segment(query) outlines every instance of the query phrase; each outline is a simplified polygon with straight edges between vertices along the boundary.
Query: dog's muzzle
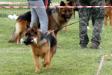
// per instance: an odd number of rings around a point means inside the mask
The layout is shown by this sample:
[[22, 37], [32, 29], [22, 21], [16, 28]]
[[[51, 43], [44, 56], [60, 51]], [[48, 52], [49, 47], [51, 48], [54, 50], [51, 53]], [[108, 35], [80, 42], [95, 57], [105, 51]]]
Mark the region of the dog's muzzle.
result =
[[26, 44], [24, 45], [29, 45], [33, 43], [37, 44], [37, 38], [36, 37], [30, 38], [28, 37], [24, 39], [22, 43]]
[[31, 38], [27, 38], [29, 37], [25, 38], [23, 42], [25, 45], [29, 45], [33, 43], [33, 39]]

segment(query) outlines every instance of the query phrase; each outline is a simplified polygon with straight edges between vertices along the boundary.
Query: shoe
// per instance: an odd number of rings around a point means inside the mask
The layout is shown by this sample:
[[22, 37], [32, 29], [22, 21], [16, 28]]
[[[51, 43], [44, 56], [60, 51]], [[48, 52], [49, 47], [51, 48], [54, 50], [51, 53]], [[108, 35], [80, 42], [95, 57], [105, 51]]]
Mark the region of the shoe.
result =
[[99, 49], [100, 48], [99, 45], [98, 45], [94, 43], [92, 43], [90, 47], [92, 49]]
[[87, 45], [80, 45], [81, 48], [84, 49], [82, 48], [87, 48]]

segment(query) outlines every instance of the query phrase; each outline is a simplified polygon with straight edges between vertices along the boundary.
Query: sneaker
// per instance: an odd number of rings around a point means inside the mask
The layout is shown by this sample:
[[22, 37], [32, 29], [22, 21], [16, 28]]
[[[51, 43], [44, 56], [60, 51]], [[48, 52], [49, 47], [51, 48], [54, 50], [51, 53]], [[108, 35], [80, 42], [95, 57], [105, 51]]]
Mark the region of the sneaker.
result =
[[80, 45], [81, 48], [84, 49], [82, 48], [87, 48], [87, 45]]
[[99, 45], [98, 45], [94, 43], [92, 43], [90, 47], [92, 49], [99, 49], [100, 48]]

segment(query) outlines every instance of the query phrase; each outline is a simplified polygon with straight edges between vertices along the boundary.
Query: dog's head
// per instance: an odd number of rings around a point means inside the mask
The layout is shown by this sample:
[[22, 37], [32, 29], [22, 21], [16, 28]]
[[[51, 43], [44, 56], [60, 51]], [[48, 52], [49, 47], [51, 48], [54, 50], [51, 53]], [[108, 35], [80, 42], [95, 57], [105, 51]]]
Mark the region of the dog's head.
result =
[[74, 3], [71, 1], [66, 2], [66, 3], [63, 1], [61, 1], [60, 4], [61, 8], [59, 8], [59, 10], [60, 16], [61, 16], [67, 20], [70, 19], [73, 13], [73, 9]]
[[38, 40], [40, 37], [41, 32], [39, 31], [35, 28], [30, 28], [26, 31], [25, 36], [25, 38], [23, 42], [24, 42], [25, 45], [30, 45], [38, 42]]

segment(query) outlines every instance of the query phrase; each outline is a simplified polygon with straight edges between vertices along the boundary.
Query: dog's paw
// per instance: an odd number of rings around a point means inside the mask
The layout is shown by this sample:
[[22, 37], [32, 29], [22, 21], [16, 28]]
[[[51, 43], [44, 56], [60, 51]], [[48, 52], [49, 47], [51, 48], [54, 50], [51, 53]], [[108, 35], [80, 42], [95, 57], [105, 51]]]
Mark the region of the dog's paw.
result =
[[38, 73], [40, 72], [40, 69], [35, 69], [35, 72]]
[[45, 69], [50, 69], [51, 67], [51, 65], [49, 64], [43, 64], [43, 67], [45, 67]]

